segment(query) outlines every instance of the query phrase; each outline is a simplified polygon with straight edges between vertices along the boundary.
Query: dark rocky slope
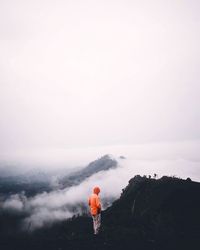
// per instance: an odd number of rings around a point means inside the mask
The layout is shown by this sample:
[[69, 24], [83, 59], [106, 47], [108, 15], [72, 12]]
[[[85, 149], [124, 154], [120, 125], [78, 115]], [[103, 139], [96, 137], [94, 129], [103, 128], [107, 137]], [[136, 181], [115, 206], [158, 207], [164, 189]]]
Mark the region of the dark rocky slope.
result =
[[50, 228], [44, 228], [33, 233], [18, 233], [9, 236], [1, 234], [1, 241], [0, 249], [4, 250], [19, 249], [25, 249], [34, 250], [38, 249], [58, 250], [69, 249], [73, 250], [86, 249], [106, 250], [111, 249], [160, 250], [178, 250], [189, 249], [193, 250], [200, 249], [200, 183], [169, 177], [163, 177], [157, 180], [136, 176], [130, 180], [128, 185], [123, 191], [120, 198], [114, 202], [112, 206], [102, 213], [102, 231], [100, 235], [96, 237], [92, 235], [92, 223], [91, 218], [86, 215], [57, 224]]

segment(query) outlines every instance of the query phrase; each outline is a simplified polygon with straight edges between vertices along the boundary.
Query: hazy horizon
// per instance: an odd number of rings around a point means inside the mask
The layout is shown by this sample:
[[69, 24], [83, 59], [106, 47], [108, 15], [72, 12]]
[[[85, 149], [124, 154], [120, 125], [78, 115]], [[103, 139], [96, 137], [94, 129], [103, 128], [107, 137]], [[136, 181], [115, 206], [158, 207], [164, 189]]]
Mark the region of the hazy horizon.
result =
[[[199, 162], [200, 118], [200, 83], [200, 60], [200, 17], [199, 12], [200, 2], [196, 0], [170, 1], [147, 0], [103, 1], [99, 2], [73, 0], [63, 1], [32, 0], [27, 1], [1, 0], [0, 5], [0, 149], [0, 167], [19, 166], [30, 168], [41, 166], [46, 169], [83, 166], [103, 154], [111, 154], [116, 151], [121, 155], [125, 155], [132, 148], [131, 158], [133, 158], [136, 146], [140, 148], [141, 160], [145, 159], [147, 151], [149, 156], [154, 155], [164, 161], [168, 160], [167, 149], [178, 158], [177, 147], [183, 158], [187, 158], [187, 152], [184, 148], [190, 148], [191, 152]], [[189, 174], [193, 166], [198, 179], [199, 173], [196, 166], [191, 165], [187, 167]], [[163, 148], [158, 150], [160, 145], [169, 145]], [[151, 146], [153, 144], [157, 143], [158, 147]], [[122, 152], [115, 150], [121, 147]]]
[[[158, 143], [129, 145], [124, 145], [101, 147], [97, 147], [68, 150], [64, 149], [51, 149], [43, 151], [39, 150], [33, 151], [22, 151], [15, 155], [9, 156], [9, 161], [7, 155], [1, 155], [0, 168], [0, 173], [4, 173], [5, 176], [28, 173], [33, 170], [42, 171], [48, 173], [59, 174], [63, 171], [71, 171], [85, 167], [91, 162], [107, 154], [117, 160], [127, 173], [127, 178], [132, 178], [135, 174], [146, 175], [152, 175], [156, 172], [161, 178], [163, 175], [176, 176], [182, 178], [190, 177], [195, 181], [200, 181], [200, 158], [199, 154], [200, 146], [200, 141], [196, 140], [197, 141], [191, 141], [167, 143]], [[119, 156], [124, 156], [126, 160], [121, 160]]]

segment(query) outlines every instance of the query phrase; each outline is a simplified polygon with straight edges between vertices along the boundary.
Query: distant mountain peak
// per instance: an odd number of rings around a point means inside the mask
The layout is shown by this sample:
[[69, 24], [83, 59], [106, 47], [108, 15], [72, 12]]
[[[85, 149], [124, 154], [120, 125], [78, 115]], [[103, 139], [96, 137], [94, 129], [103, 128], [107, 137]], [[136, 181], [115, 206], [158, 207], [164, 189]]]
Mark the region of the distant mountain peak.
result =
[[66, 176], [60, 180], [60, 184], [62, 184], [64, 188], [67, 187], [80, 184], [81, 182], [95, 174], [101, 171], [106, 171], [110, 169], [115, 168], [118, 166], [118, 163], [111, 155], [107, 154], [91, 162], [84, 168], [80, 170], [70, 174], [71, 175]]
[[118, 157], [121, 159], [126, 159], [126, 157], [122, 155]]

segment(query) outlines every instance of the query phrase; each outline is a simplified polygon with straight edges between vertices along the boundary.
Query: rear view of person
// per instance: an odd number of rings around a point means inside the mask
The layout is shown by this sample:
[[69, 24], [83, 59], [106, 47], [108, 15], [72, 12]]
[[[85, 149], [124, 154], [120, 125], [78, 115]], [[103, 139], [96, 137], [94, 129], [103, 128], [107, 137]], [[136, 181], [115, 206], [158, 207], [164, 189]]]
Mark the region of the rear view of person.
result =
[[89, 207], [90, 205], [90, 211], [93, 221], [93, 225], [94, 233], [96, 236], [99, 232], [101, 224], [101, 204], [100, 199], [98, 195], [100, 193], [100, 189], [99, 187], [95, 187], [93, 190], [93, 194], [89, 197], [88, 202]]

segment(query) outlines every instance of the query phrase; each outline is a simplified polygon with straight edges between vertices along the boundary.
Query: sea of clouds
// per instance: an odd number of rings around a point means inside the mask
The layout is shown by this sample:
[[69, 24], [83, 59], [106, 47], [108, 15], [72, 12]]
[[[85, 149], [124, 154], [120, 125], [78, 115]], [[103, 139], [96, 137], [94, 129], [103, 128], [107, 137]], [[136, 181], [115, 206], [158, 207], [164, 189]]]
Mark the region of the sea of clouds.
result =
[[[118, 162], [118, 168], [112, 169], [95, 174], [78, 185], [64, 189], [57, 189], [48, 193], [46, 192], [38, 194], [36, 196], [27, 198], [24, 192], [18, 194], [12, 195], [7, 198], [2, 205], [2, 209], [15, 211], [17, 213], [25, 213], [27, 215], [23, 222], [23, 227], [33, 230], [58, 221], [62, 221], [89, 210], [88, 209], [87, 200], [94, 186], [98, 185], [101, 189], [101, 199], [106, 202], [103, 203], [103, 209], [110, 205], [114, 199], [119, 198], [123, 188], [127, 186], [129, 180], [137, 174], [144, 175], [152, 175], [157, 174], [158, 178], [164, 175], [180, 177], [184, 179], [188, 177], [195, 181], [200, 181], [200, 156], [198, 153], [200, 149], [200, 141], [184, 141], [186, 142], [163, 143], [147, 144], [120, 146], [96, 148], [73, 151], [65, 151], [57, 152], [57, 156], [61, 157], [64, 163], [64, 158], [66, 165], [71, 167], [74, 163], [75, 168], [79, 166], [85, 167], [88, 163], [105, 154], [110, 153]], [[56, 171], [56, 167], [50, 164], [49, 171]], [[50, 153], [50, 158], [54, 157], [54, 165], [56, 162], [56, 154]], [[57, 164], [57, 169], [63, 168], [63, 164]], [[26, 159], [23, 159], [24, 166], [28, 156], [26, 154]], [[30, 160], [37, 156], [35, 152], [35, 156], [31, 155]], [[119, 158], [122, 154], [126, 159]], [[47, 171], [47, 164], [43, 164], [46, 166], [45, 170]], [[45, 160], [48, 164], [47, 156]], [[40, 160], [44, 163], [44, 159]]]

